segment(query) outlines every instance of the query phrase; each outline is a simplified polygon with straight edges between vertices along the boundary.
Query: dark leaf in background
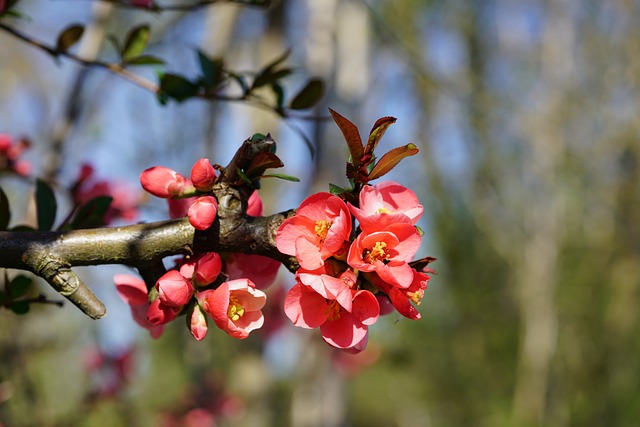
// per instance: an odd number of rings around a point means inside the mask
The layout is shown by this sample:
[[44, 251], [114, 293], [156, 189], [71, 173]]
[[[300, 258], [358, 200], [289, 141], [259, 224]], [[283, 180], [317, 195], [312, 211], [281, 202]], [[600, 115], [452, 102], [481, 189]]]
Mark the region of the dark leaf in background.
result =
[[129, 62], [129, 60], [139, 56], [146, 49], [150, 36], [150, 27], [145, 24], [133, 28], [129, 31], [122, 49], [121, 56], [124, 62]]
[[8, 199], [1, 187], [0, 190], [0, 231], [3, 231], [7, 229], [9, 223], [11, 218], [11, 214]]
[[160, 80], [160, 87], [161, 93], [170, 98], [180, 102], [190, 98], [198, 94], [199, 86], [187, 79], [179, 75], [169, 73], [165, 73]]
[[164, 65], [164, 60], [160, 58], [150, 55], [141, 55], [131, 58], [126, 61], [127, 65]]
[[13, 300], [25, 296], [29, 290], [32, 284], [32, 279], [23, 275], [19, 275], [14, 277], [8, 285], [7, 293], [10, 300]]
[[324, 82], [320, 79], [310, 79], [303, 89], [290, 101], [290, 109], [297, 110], [309, 108], [313, 106], [323, 97], [325, 89]]
[[56, 47], [56, 52], [64, 52], [66, 51], [80, 40], [84, 32], [84, 26], [76, 24], [74, 24], [61, 31], [57, 38]]
[[55, 196], [52, 189], [42, 179], [37, 179], [36, 184], [36, 206], [38, 226], [38, 230], [43, 231], [48, 231], [52, 229], [56, 217], [57, 207]]
[[104, 217], [108, 210], [113, 200], [113, 198], [109, 196], [99, 196], [89, 201], [85, 204], [81, 206], [71, 222], [71, 229], [82, 229], [99, 227], [106, 224]]
[[223, 72], [224, 61], [220, 58], [209, 59], [202, 51], [198, 50], [197, 53], [202, 75], [203, 86], [207, 89], [212, 89], [218, 86], [222, 79], [223, 75], [222, 70]]

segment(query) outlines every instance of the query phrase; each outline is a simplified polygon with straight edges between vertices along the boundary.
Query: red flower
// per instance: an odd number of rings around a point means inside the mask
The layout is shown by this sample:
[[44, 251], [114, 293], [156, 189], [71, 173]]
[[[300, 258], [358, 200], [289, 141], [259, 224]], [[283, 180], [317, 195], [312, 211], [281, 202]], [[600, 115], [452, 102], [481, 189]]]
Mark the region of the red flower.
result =
[[264, 289], [272, 284], [276, 277], [281, 263], [265, 256], [252, 254], [236, 253], [231, 253], [225, 264], [229, 280], [242, 278], [246, 278], [253, 282], [258, 289]]
[[195, 263], [192, 278], [192, 282], [195, 287], [204, 287], [214, 282], [217, 278], [221, 271], [222, 265], [222, 261], [220, 255], [215, 252], [210, 252], [198, 257]]
[[276, 240], [278, 251], [288, 255], [295, 255], [302, 268], [313, 270], [321, 267], [326, 259], [339, 253], [343, 248], [344, 242], [349, 240], [352, 227], [350, 214], [346, 205], [339, 197], [326, 193], [317, 193], [304, 200], [298, 209], [294, 217], [286, 219], [278, 229]]
[[421, 238], [414, 226], [408, 223], [398, 223], [389, 225], [383, 229], [372, 233], [361, 233], [351, 245], [347, 258], [348, 264], [355, 269], [366, 272], [375, 271], [384, 282], [403, 288], [407, 288], [413, 280], [413, 270], [408, 264], [419, 248]]
[[237, 279], [223, 283], [218, 289], [204, 291], [199, 294], [198, 298], [204, 310], [210, 314], [218, 327], [234, 338], [243, 339], [247, 338], [250, 332], [261, 327], [265, 321], [261, 310], [266, 302], [266, 295], [262, 291], [255, 289], [253, 283], [247, 279]]
[[359, 222], [361, 229], [365, 232], [370, 232], [384, 227], [390, 224], [407, 222], [414, 225], [423, 213], [423, 206], [419, 204], [418, 199], [413, 191], [392, 181], [386, 181], [373, 186], [368, 185], [363, 187], [359, 195], [359, 208], [349, 204], [351, 212]]
[[426, 289], [430, 276], [423, 272], [415, 271], [413, 280], [409, 287], [403, 289], [392, 286], [375, 277], [372, 277], [372, 283], [378, 288], [388, 295], [389, 300], [395, 309], [402, 315], [410, 319], [415, 320], [420, 319], [421, 315], [415, 307], [411, 303], [419, 305]]
[[181, 308], [167, 305], [163, 304], [159, 299], [155, 299], [149, 306], [146, 313], [146, 317], [152, 325], [163, 325], [170, 322], [176, 318], [180, 312]]

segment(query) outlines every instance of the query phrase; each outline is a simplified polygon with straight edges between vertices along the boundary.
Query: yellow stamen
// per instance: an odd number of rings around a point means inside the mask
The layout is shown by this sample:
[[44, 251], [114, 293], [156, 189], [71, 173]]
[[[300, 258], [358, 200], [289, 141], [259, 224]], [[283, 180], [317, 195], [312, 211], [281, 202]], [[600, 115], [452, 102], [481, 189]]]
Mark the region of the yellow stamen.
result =
[[240, 319], [244, 314], [245, 310], [235, 297], [231, 296], [229, 302], [228, 313], [227, 311], [228, 316], [231, 320], [236, 321]]
[[377, 210], [377, 213], [383, 213], [390, 214], [391, 212], [387, 209], [383, 207], [382, 207]]
[[315, 230], [315, 231], [317, 235], [321, 240], [325, 239], [332, 224], [332, 221], [324, 220], [318, 220], [320, 221], [316, 221]]
[[365, 262], [372, 264], [376, 261], [380, 260], [384, 261], [389, 259], [389, 255], [386, 253], [386, 249], [387, 244], [384, 242], [376, 242], [374, 246], [370, 249], [365, 250], [363, 254], [363, 258]]
[[421, 304], [421, 300], [423, 297], [424, 293], [422, 292], [416, 292], [412, 294], [408, 294], [409, 297], [410, 295], [410, 299], [417, 305], [419, 305]]

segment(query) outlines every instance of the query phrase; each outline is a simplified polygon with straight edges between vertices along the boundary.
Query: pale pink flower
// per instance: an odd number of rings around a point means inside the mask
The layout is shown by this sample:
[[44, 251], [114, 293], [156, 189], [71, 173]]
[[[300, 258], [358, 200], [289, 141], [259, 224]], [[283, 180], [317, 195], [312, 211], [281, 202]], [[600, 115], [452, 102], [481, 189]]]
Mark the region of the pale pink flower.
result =
[[413, 270], [408, 264], [416, 253], [421, 243], [421, 237], [413, 225], [406, 223], [397, 223], [389, 225], [382, 229], [371, 233], [361, 233], [354, 241], [349, 250], [347, 261], [352, 268], [365, 272], [375, 271], [384, 282], [403, 288], [407, 288], [413, 280]]
[[373, 186], [367, 185], [362, 188], [359, 195], [359, 208], [349, 204], [351, 212], [359, 222], [361, 229], [365, 232], [369, 232], [373, 230], [379, 229], [387, 225], [400, 222], [407, 222], [411, 224], [416, 224], [423, 212], [423, 206], [419, 203], [418, 199], [413, 191], [399, 184], [392, 181], [386, 181]]
[[255, 288], [252, 282], [247, 279], [236, 279], [224, 283], [215, 290], [208, 290], [198, 293], [198, 299], [203, 309], [211, 316], [218, 327], [234, 338], [243, 339], [247, 338], [250, 332], [261, 327], [265, 321], [261, 310], [266, 302], [266, 295], [261, 291]]
[[278, 251], [288, 255], [295, 255], [301, 267], [311, 270], [321, 267], [326, 259], [342, 252], [345, 242], [349, 240], [352, 227], [349, 211], [343, 200], [328, 193], [317, 193], [304, 200], [298, 209], [295, 216], [287, 219], [282, 223], [277, 232], [276, 240]]

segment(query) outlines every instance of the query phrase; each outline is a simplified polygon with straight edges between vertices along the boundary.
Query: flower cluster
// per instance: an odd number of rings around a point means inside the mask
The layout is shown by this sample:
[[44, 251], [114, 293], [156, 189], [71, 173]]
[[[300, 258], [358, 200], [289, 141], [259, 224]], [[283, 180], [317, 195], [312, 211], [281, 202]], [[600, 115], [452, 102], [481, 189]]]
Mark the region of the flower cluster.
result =
[[[209, 252], [177, 260], [175, 268], [169, 270], [158, 279], [150, 291], [143, 280], [127, 274], [119, 274], [114, 277], [117, 290], [123, 300], [130, 306], [133, 317], [139, 325], [149, 330], [152, 337], [156, 338], [161, 335], [166, 324], [172, 321], [182, 314], [186, 314], [188, 327], [195, 339], [202, 340], [208, 332], [208, 318], [213, 319], [215, 325], [233, 337], [241, 339], [247, 338], [250, 332], [261, 327], [265, 321], [262, 310], [266, 302], [266, 295], [262, 290], [274, 281], [280, 263], [267, 257], [237, 253], [225, 253]], [[143, 188], [154, 195], [169, 199], [170, 217], [188, 216], [191, 224], [198, 229], [206, 229], [214, 222], [217, 211], [217, 202], [211, 191], [218, 176], [208, 159], [200, 159], [193, 166], [190, 179], [172, 170], [158, 166], [145, 170], [140, 177]], [[248, 200], [247, 214], [251, 216], [262, 216], [262, 201], [255, 190]]]
[[[210, 227], [214, 221], [218, 210], [217, 200], [210, 194], [217, 177], [217, 173], [208, 159], [202, 158], [193, 165], [190, 179], [168, 167], [154, 166], [143, 171], [140, 176], [141, 185], [146, 191], [157, 197], [173, 200], [188, 200], [187, 215], [192, 226], [199, 230], [204, 230]], [[177, 204], [182, 207], [182, 202]], [[192, 199], [186, 199], [196, 196]]]
[[31, 173], [31, 165], [27, 162], [19, 158], [25, 150], [29, 148], [30, 144], [28, 140], [23, 138], [16, 141], [13, 140], [9, 135], [0, 133], [0, 171], [10, 171], [26, 177]]
[[295, 256], [300, 266], [296, 273], [296, 283], [285, 297], [285, 313], [295, 325], [304, 328], [319, 328], [324, 340], [332, 346], [354, 352], [362, 351], [367, 345], [368, 327], [376, 322], [381, 312], [381, 303], [389, 301], [398, 312], [411, 319], [418, 319], [420, 315], [411, 302], [419, 304], [429, 279], [428, 274], [413, 268], [410, 264], [421, 243], [421, 235], [415, 225], [424, 210], [411, 190], [389, 180], [374, 186], [366, 185], [360, 190], [358, 204], [347, 203], [340, 197], [327, 193], [317, 193], [304, 200], [294, 216], [284, 221], [278, 230], [276, 240], [278, 249], [285, 254]]

